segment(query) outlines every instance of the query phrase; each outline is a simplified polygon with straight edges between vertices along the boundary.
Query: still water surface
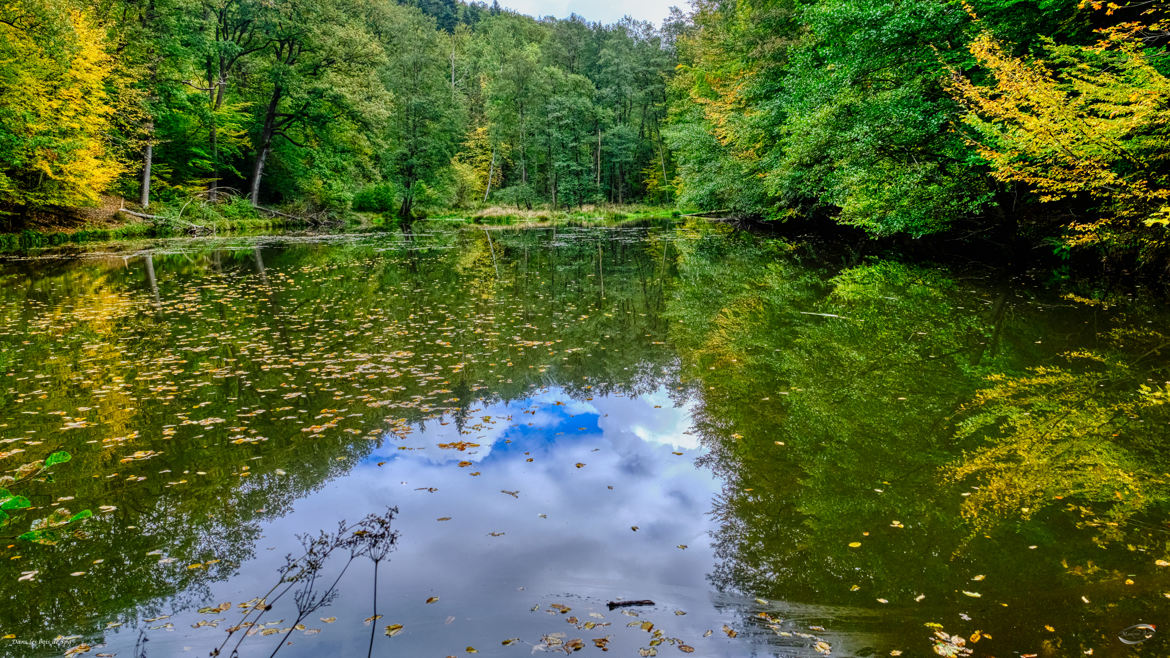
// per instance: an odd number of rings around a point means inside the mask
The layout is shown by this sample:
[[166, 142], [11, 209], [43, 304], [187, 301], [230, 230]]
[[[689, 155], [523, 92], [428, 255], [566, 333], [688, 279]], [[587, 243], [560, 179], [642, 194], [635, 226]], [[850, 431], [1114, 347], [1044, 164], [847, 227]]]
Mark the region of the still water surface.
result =
[[[703, 224], [670, 223], [626, 228], [510, 230], [423, 228], [410, 235], [178, 240], [11, 258], [0, 264], [0, 454], [10, 492], [0, 572], [0, 651], [7, 655], [203, 656], [220, 646], [244, 656], [355, 656], [372, 656], [529, 655], [537, 651], [702, 656], [1167, 655], [1161, 632], [1135, 645], [1125, 628], [1170, 621], [1170, 555], [1164, 314], [1123, 297], [986, 271], [858, 258], [826, 247], [799, 247]], [[373, 562], [338, 552], [322, 565], [319, 595], [340, 575], [332, 599], [297, 623], [295, 587], [256, 620], [253, 604], [278, 584], [286, 556], [302, 553], [299, 538], [395, 507], [398, 542], [374, 576]], [[607, 602], [643, 599], [655, 604], [610, 610]]]

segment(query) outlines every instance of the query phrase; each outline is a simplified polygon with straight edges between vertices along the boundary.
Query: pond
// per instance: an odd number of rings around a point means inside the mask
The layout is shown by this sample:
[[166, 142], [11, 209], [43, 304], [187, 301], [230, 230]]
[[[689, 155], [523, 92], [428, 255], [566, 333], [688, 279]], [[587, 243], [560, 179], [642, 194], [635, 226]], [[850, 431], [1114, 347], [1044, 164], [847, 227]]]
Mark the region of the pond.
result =
[[1168, 655], [1170, 644], [1160, 629], [1170, 607], [1170, 471], [1166, 313], [1119, 293], [990, 270], [863, 257], [833, 245], [796, 244], [701, 222], [677, 221], [618, 227], [506, 229], [421, 225], [410, 233], [171, 240], [10, 257], [0, 264], [0, 458], [3, 468], [0, 651], [9, 656], [361, 656], [523, 656], [537, 651], [626, 655], [778, 656]]

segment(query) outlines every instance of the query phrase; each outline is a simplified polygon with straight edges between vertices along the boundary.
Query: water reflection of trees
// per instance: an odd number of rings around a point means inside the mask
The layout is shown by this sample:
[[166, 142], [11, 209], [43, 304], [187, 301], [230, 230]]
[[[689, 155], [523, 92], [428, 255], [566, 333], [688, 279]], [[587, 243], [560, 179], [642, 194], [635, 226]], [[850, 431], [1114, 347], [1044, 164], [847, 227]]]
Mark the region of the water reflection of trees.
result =
[[[66, 496], [70, 507], [95, 511], [74, 536], [54, 546], [13, 545], [0, 563], [0, 578], [23, 589], [4, 605], [5, 630], [29, 641], [46, 641], [59, 634], [98, 637], [108, 623], [123, 623], [206, 601], [208, 583], [227, 576], [252, 554], [261, 523], [346, 471], [386, 440], [429, 418], [465, 416], [489, 403], [521, 399], [553, 383], [575, 396], [653, 391], [672, 362], [659, 313], [670, 279], [644, 235], [630, 243], [540, 232], [493, 232], [496, 263], [478, 245], [487, 241], [482, 231], [415, 234], [406, 250], [397, 239], [360, 241], [340, 247], [313, 244], [168, 254], [102, 261], [33, 261], [5, 266], [0, 278], [25, 282], [0, 291], [0, 364], [9, 375], [0, 390], [5, 436], [24, 452], [7, 458], [8, 467], [66, 446], [74, 456], [53, 482], [37, 482], [26, 495], [43, 508]], [[605, 277], [605, 294], [589, 275], [600, 268]], [[34, 571], [34, 579], [17, 583], [19, 576]]]
[[[1054, 639], [1045, 626], [1092, 612], [1101, 628], [1060, 628], [1065, 647], [1107, 639], [1114, 624], [1152, 609], [1165, 585], [1148, 550], [1167, 537], [1137, 518], [1165, 508], [1165, 429], [1161, 365], [1135, 363], [1160, 344], [1156, 339], [1115, 341], [1107, 335], [1111, 326], [1142, 326], [1146, 320], [1036, 297], [1028, 288], [882, 260], [831, 271], [778, 243], [715, 234], [699, 236], [680, 259], [680, 283], [668, 311], [683, 361], [682, 372], [703, 400], [695, 421], [709, 451], [708, 462], [726, 484], [715, 506], [717, 564], [710, 578], [716, 586], [781, 600], [889, 611], [908, 634], [935, 616], [953, 618], [956, 610], [980, 611], [968, 630], [1002, 631], [988, 650], [1009, 650]], [[1071, 370], [1061, 365], [1067, 352], [1095, 367]], [[1125, 593], [1114, 591], [1124, 573], [1142, 575]], [[1110, 356], [1085, 356], [1085, 348], [1100, 349], [1109, 343]]]

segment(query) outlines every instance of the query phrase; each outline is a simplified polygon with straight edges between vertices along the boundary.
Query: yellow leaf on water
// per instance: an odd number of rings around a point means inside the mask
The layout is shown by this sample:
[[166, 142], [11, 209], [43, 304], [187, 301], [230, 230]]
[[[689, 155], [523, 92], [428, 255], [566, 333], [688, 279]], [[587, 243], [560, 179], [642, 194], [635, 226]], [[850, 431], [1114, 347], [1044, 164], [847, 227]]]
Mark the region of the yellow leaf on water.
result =
[[438, 601], [440, 597], [434, 596], [427, 598], [426, 600], [427, 605], [428, 604], [432, 604]]
[[404, 628], [402, 624], [393, 624], [385, 626], [385, 636], [392, 637], [400, 633]]
[[854, 541], [856, 542], [852, 542], [847, 545], [851, 548], [857, 548], [861, 546], [861, 542], [860, 542]]
[[333, 623], [336, 621], [336, 617], [330, 617], [324, 618], [320, 618], [322, 622], [327, 623]]

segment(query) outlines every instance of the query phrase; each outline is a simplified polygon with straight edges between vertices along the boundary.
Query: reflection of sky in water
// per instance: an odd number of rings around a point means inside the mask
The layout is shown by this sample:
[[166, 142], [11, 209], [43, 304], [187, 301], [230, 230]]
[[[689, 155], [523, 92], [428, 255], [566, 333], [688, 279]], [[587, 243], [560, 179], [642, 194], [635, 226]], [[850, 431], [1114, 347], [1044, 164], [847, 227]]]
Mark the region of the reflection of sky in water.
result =
[[[641, 617], [695, 647], [698, 654], [742, 655], [750, 643], [729, 640], [719, 629], [738, 616], [735, 609], [717, 610], [707, 577], [713, 558], [707, 535], [713, 523], [708, 514], [719, 484], [708, 471], [695, 467], [697, 441], [689, 432], [691, 406], [675, 406], [664, 391], [636, 399], [617, 396], [573, 401], [555, 388], [523, 401], [480, 408], [464, 423], [464, 435], [450, 419], [431, 421], [404, 440], [392, 436], [345, 477], [329, 484], [267, 527], [257, 549], [257, 558], [241, 566], [233, 580], [212, 585], [213, 597], [206, 604], [244, 601], [269, 589], [284, 555], [295, 550], [293, 536], [397, 505], [400, 544], [380, 573], [379, 606], [374, 655], [464, 655], [468, 645], [487, 655], [528, 655], [530, 645], [500, 646], [512, 636], [534, 644], [547, 632], [585, 639], [588, 651], [597, 651], [589, 640], [609, 635], [616, 655], [633, 655], [652, 638], [618, 611], [609, 612], [604, 603], [618, 598], [655, 600], [658, 607], [640, 610]], [[358, 561], [343, 582], [339, 600], [306, 623], [323, 631], [310, 637], [295, 631], [282, 655], [364, 654], [370, 628], [362, 623], [371, 613], [369, 564]], [[151, 631], [148, 656], [207, 654], [236, 615], [198, 615], [188, 611], [170, 620], [176, 629]], [[248, 639], [245, 655], [268, 655], [275, 643], [275, 636]], [[590, 613], [600, 613], [612, 626], [578, 631], [566, 618], [598, 622]], [[111, 638], [110, 648], [128, 652], [133, 633], [126, 630]], [[461, 440], [482, 445], [463, 452], [436, 447]], [[268, 619], [292, 619], [296, 614], [282, 601]], [[200, 619], [227, 618], [218, 629], [190, 628]], [[406, 626], [395, 638], [385, 638], [381, 629], [392, 622]], [[568, 615], [546, 613], [550, 602], [572, 607]], [[320, 623], [319, 617], [337, 617], [334, 624]]]

